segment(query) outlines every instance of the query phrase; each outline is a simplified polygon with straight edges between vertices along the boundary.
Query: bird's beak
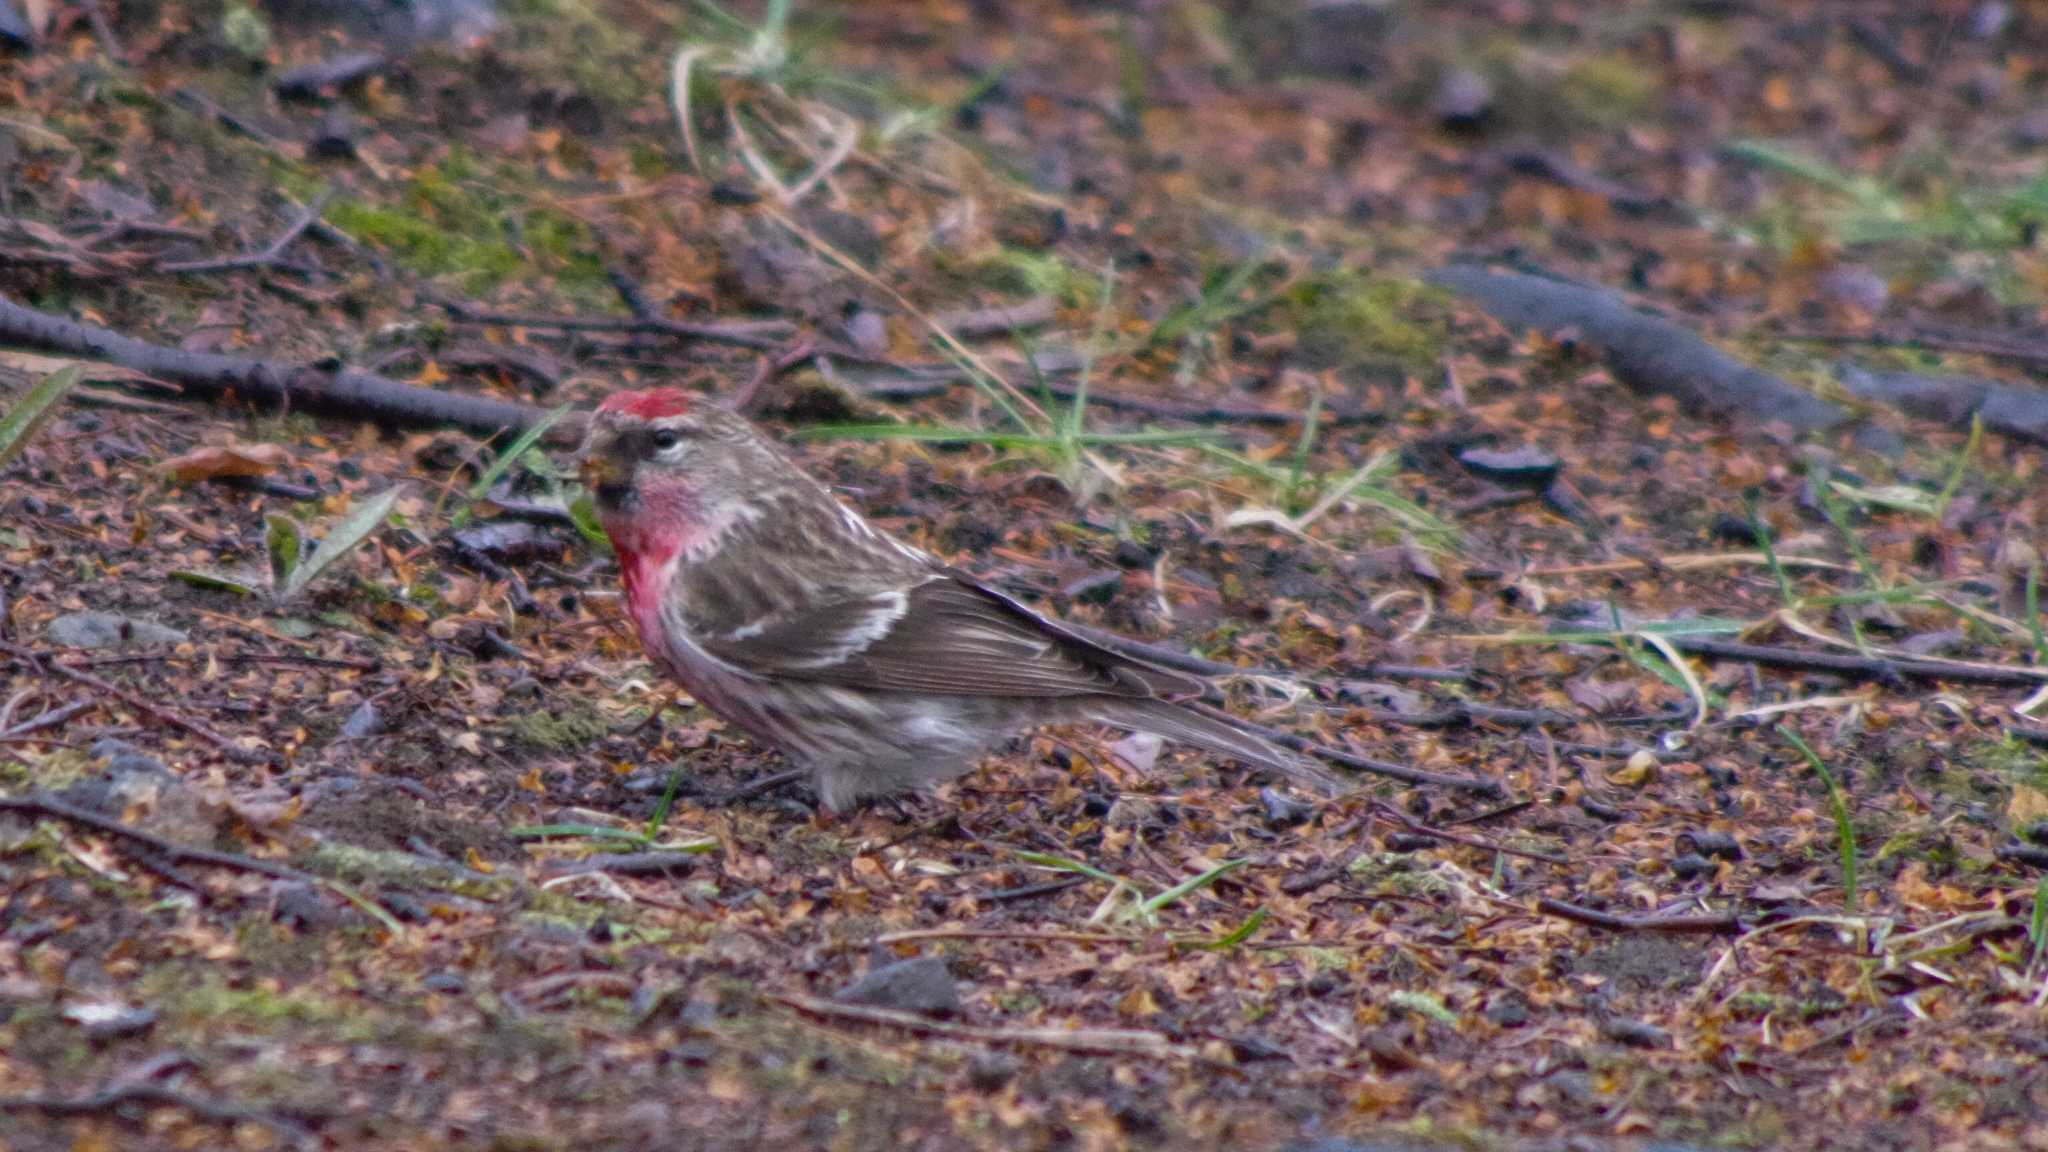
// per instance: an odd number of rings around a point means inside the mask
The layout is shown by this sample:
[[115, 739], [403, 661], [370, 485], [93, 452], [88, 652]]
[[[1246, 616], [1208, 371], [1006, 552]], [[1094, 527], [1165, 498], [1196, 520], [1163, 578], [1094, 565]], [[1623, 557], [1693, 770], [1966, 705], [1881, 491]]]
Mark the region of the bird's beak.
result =
[[579, 460], [579, 474], [585, 488], [601, 506], [622, 507], [631, 497], [632, 470], [629, 462], [621, 458], [609, 443], [601, 443], [594, 439], [586, 444]]
[[602, 486], [615, 486], [627, 479], [625, 471], [616, 458], [605, 452], [586, 452], [580, 459], [579, 470], [584, 487], [593, 491]]

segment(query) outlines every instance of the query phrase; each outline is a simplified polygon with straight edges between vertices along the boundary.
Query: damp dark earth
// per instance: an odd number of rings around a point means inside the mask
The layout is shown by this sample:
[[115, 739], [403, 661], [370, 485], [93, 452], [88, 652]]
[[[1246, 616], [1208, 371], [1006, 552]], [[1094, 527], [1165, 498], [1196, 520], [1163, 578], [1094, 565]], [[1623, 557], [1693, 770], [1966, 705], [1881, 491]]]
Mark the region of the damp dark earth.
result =
[[[4, 0], [0, 14], [0, 1149], [1484, 1149], [2048, 1148], [2048, 481], [2048, 6], [2024, 1], [1422, 0], [756, 0]], [[672, 386], [744, 412], [874, 524], [1105, 642], [1213, 680], [1208, 705], [1322, 763], [1348, 786], [1326, 798], [1217, 757], [1085, 725], [1029, 733], [950, 784], [836, 813], [644, 657], [575, 459], [587, 413], [616, 390]]]

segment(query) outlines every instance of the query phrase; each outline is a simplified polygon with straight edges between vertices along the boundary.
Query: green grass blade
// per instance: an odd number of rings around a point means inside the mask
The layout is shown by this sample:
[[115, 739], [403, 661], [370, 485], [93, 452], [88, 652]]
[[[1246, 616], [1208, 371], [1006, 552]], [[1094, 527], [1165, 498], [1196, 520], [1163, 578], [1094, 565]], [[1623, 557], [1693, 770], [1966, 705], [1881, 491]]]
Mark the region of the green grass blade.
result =
[[1121, 878], [1081, 861], [1050, 854], [1018, 850], [1015, 854], [1023, 862], [1046, 868], [1075, 873], [1108, 883], [1120, 888], [1130, 887], [1129, 883]]
[[1319, 419], [1323, 403], [1322, 390], [1318, 387], [1311, 393], [1289, 469], [1283, 499], [1283, 510], [1290, 516], [1301, 515], [1300, 496], [1319, 431]]
[[1746, 515], [1754, 537], [1776, 582], [1781, 601], [1788, 610], [1796, 609], [1796, 602], [1789, 576], [1779, 560], [1775, 548], [1774, 536], [1762, 514], [1759, 494], [1753, 489], [1745, 493]]
[[1394, 1005], [1427, 1017], [1446, 1026], [1455, 1028], [1459, 1022], [1459, 1018], [1436, 997], [1423, 993], [1402, 990], [1393, 992], [1388, 999]]
[[[565, 405], [552, 410], [534, 422], [503, 451], [498, 454], [470, 487], [468, 494], [471, 501], [483, 500], [510, 468], [540, 442], [543, 437], [570, 413], [572, 407]], [[454, 524], [459, 527], [466, 523], [472, 514], [471, 508], [465, 507], [454, 516]]]
[[366, 500], [328, 531], [317, 549], [294, 568], [281, 594], [287, 598], [297, 595], [324, 571], [367, 539], [389, 516], [403, 490], [400, 484]]
[[982, 395], [999, 409], [1024, 433], [1035, 436], [1052, 436], [1056, 431], [1052, 420], [1036, 421], [1013, 402], [1012, 393], [1021, 399], [1028, 399], [1006, 381], [985, 371], [964, 352], [964, 346], [956, 347], [951, 334], [938, 329], [933, 337], [939, 349]]
[[1085, 346], [1063, 437], [1071, 443], [1077, 442], [1084, 432], [1088, 392], [1092, 384], [1095, 367], [1104, 345], [1112, 314], [1115, 284], [1115, 265], [1113, 260], [1105, 266], [1100, 300], [1092, 324], [1091, 334]]
[[1858, 854], [1855, 833], [1846, 796], [1835, 777], [1825, 763], [1801, 736], [1789, 727], [1781, 725], [1776, 730], [1796, 747], [1823, 781], [1827, 789], [1835, 823], [1844, 882], [1846, 911], [1852, 915], [1860, 914], [1857, 861]]
[[1214, 883], [1223, 876], [1249, 863], [1247, 858], [1237, 858], [1223, 863], [1139, 903], [1134, 910], [1137, 915], [1148, 918], [1181, 899]]
[[1847, 522], [1842, 505], [1841, 495], [1832, 481], [1817, 486], [1815, 491], [1816, 501], [1822, 514], [1844, 539], [1858, 570], [1872, 589], [1886, 586], [1877, 571], [1863, 539]]
[[1980, 412], [1972, 415], [1971, 431], [1965, 444], [1958, 454], [1940, 491], [1934, 501], [1934, 519], [1938, 522], [1944, 519], [1965, 475], [1968, 464], [1980, 448], [1983, 432], [1983, 421]]
[[747, 33], [751, 30], [745, 21], [712, 0], [693, 0], [694, 6], [712, 21], [721, 25], [726, 32], [733, 34]]
[[644, 845], [651, 839], [641, 831], [589, 824], [561, 823], [529, 826], [519, 826], [507, 830], [506, 835], [518, 839], [581, 838], [617, 841]]
[[2048, 666], [2048, 635], [2044, 635], [2044, 627], [2040, 602], [2041, 564], [2037, 562], [2027, 570], [2024, 593], [2026, 613], [2037, 665]]
[[1222, 461], [1248, 477], [1277, 486], [1284, 485], [1287, 476], [1284, 472], [1266, 463], [1249, 458], [1225, 448], [1214, 445], [1199, 445], [1203, 454]]
[[45, 377], [0, 419], [0, 466], [4, 466], [23, 450], [34, 433], [54, 412], [67, 393], [80, 382], [84, 373], [80, 365], [72, 364]]
[[170, 577], [190, 586], [210, 590], [231, 592], [246, 596], [261, 596], [263, 589], [250, 581], [225, 574], [198, 570], [180, 569], [169, 572]]
[[669, 816], [683, 779], [684, 772], [683, 761], [679, 758], [672, 768], [669, 780], [655, 811], [650, 818], [645, 830], [645, 837], [651, 841], [656, 837]]
[[2039, 969], [2044, 953], [2048, 953], [2048, 876], [2043, 876], [2038, 882], [2034, 896], [2028, 932], [2033, 948], [2028, 968], [2031, 972]]
[[291, 586], [291, 581], [305, 554], [303, 533], [297, 521], [288, 516], [274, 515], [267, 518], [265, 544], [272, 589], [281, 590]]
[[1227, 934], [1213, 940], [1192, 942], [1192, 947], [1208, 951], [1225, 951], [1236, 947], [1247, 941], [1263, 924], [1267, 918], [1268, 910], [1261, 905], [1244, 922]]
[[586, 542], [609, 551], [611, 547], [609, 538], [597, 514], [593, 496], [587, 491], [577, 488], [573, 496], [569, 496], [563, 501], [571, 520], [579, 534]]
[[404, 934], [404, 928], [394, 915], [376, 902], [361, 894], [346, 884], [330, 879], [322, 879], [320, 883], [336, 893], [377, 921], [392, 938], [401, 938]]
[[1791, 148], [1770, 142], [1752, 140], [1731, 142], [1723, 146], [1722, 151], [1727, 156], [1754, 164], [1761, 168], [1789, 176], [1866, 205], [1876, 206], [1892, 202], [1879, 185], [1868, 179], [1852, 176]]
[[1140, 351], [1178, 342], [1191, 335], [1197, 335], [1267, 306], [1279, 297], [1279, 293], [1266, 293], [1249, 300], [1238, 299], [1259, 274], [1270, 265], [1265, 261], [1251, 258], [1234, 267], [1220, 280], [1204, 287], [1194, 302], [1169, 312], [1137, 346]]

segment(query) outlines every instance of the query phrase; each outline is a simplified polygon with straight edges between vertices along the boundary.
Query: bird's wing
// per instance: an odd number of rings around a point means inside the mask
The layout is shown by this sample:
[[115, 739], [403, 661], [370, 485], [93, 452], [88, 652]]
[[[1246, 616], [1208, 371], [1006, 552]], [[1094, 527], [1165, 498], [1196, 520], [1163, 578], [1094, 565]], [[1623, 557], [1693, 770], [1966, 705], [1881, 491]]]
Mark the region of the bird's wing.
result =
[[955, 695], [1045, 698], [1096, 695], [1141, 697], [1198, 695], [1204, 686], [1200, 679], [1127, 658], [1086, 640], [964, 574], [947, 569], [907, 588], [875, 591], [768, 617], [721, 635], [693, 637], [707, 654], [734, 667], [763, 675], [873, 689]]

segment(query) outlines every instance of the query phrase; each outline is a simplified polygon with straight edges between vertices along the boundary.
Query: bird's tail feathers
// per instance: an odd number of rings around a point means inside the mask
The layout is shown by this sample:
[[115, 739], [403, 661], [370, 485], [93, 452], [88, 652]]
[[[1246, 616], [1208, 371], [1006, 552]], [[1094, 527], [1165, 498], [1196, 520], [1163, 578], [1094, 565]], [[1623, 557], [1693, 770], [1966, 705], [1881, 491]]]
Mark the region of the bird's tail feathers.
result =
[[1316, 762], [1226, 721], [1169, 701], [1157, 699], [1121, 699], [1095, 709], [1089, 718], [1106, 725], [1152, 733], [1166, 740], [1189, 744], [1253, 767], [1278, 772], [1305, 788], [1332, 795], [1345, 791], [1345, 784]]

